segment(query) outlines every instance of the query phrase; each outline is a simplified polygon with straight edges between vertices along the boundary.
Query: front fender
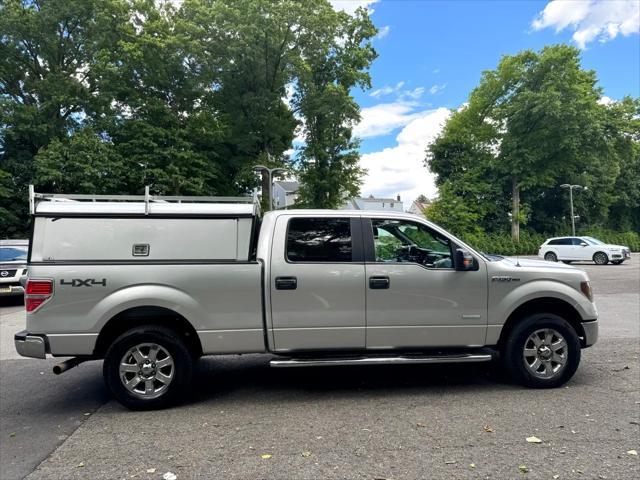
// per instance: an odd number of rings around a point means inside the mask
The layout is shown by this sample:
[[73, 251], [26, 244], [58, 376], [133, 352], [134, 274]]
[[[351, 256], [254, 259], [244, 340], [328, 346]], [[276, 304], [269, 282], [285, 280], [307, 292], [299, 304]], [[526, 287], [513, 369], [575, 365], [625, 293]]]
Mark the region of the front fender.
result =
[[[597, 311], [594, 303], [590, 302], [583, 294], [565, 283], [548, 279], [543, 280], [534, 280], [517, 286], [497, 301], [489, 302], [489, 317], [492, 324], [504, 324], [507, 318], [519, 307], [529, 301], [541, 298], [552, 298], [564, 301], [574, 307], [579, 314], [582, 320], [592, 320], [597, 318]], [[492, 285], [491, 289], [499, 288]]]

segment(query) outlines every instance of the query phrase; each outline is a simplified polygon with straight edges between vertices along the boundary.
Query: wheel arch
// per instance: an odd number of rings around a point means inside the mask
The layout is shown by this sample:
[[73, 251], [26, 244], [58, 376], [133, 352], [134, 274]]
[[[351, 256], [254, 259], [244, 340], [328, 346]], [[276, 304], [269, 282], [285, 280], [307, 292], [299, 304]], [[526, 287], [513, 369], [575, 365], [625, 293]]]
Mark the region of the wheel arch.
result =
[[100, 331], [94, 350], [94, 356], [101, 359], [115, 339], [130, 329], [144, 325], [162, 326], [170, 329], [181, 335], [191, 352], [197, 356], [202, 355], [202, 346], [198, 335], [192, 324], [183, 316], [169, 308], [149, 305], [129, 308], [115, 315], [107, 321]]
[[555, 297], [542, 297], [529, 300], [518, 306], [508, 317], [501, 331], [497, 346], [499, 350], [502, 350], [503, 346], [509, 335], [517, 323], [526, 316], [537, 313], [552, 313], [560, 316], [566, 320], [574, 329], [579, 337], [583, 348], [585, 345], [585, 333], [582, 324], [582, 317], [576, 308], [566, 301]]

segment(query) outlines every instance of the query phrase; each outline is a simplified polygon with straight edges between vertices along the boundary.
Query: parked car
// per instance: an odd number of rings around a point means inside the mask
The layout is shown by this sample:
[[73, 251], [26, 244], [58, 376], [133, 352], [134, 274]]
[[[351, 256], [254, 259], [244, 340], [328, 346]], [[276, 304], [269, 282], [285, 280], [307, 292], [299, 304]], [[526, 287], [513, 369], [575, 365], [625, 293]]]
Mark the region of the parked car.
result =
[[574, 267], [535, 260], [517, 260], [485, 255], [426, 219], [401, 212], [306, 210], [280, 210], [267, 213], [260, 222], [257, 202], [217, 203], [213, 198], [165, 197], [123, 197], [86, 203], [87, 196], [71, 196], [64, 202], [51, 195], [32, 194], [34, 228], [26, 296], [26, 330], [15, 335], [16, 350], [26, 357], [75, 356], [55, 366], [54, 373], [62, 372], [86, 360], [102, 359], [105, 382], [115, 398], [130, 408], [156, 408], [176, 402], [192, 380], [195, 359], [203, 355], [269, 353], [271, 367], [487, 362], [499, 355], [514, 379], [531, 388], [559, 387], [572, 377], [580, 361], [582, 350], [598, 340], [598, 317], [587, 273]]
[[27, 273], [28, 240], [0, 240], [0, 298], [9, 296], [24, 295], [24, 290], [23, 284]]
[[610, 262], [616, 265], [620, 264], [631, 257], [629, 247], [625, 246], [607, 244], [593, 237], [584, 236], [582, 237], [556, 237], [546, 240], [540, 248], [538, 253], [538, 257], [548, 261], [570, 263], [574, 261], [592, 261], [599, 265], [605, 265]]

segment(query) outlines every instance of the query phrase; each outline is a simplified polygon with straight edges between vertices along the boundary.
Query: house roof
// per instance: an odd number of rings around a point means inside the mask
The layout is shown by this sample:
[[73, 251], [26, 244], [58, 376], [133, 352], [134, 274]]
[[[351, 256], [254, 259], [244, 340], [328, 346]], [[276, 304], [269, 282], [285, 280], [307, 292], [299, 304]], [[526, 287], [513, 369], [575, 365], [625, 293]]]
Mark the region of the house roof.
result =
[[294, 192], [298, 190], [300, 185], [299, 182], [295, 181], [276, 181], [275, 184], [279, 185], [284, 190], [287, 192]]

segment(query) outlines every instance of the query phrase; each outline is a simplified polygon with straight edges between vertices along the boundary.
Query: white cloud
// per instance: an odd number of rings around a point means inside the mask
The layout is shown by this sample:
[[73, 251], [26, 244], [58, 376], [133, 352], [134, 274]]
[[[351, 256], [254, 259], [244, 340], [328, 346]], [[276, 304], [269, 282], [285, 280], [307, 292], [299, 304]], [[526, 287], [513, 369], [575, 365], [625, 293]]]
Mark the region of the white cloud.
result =
[[344, 11], [350, 15], [354, 14], [357, 8], [362, 7], [366, 9], [372, 10], [371, 6], [380, 0], [328, 0], [334, 9], [338, 11], [340, 10]]
[[595, 40], [605, 42], [613, 39], [619, 35], [626, 36], [640, 33], [640, 0], [551, 0], [532, 22], [532, 28], [537, 31], [546, 28], [554, 28], [557, 33], [568, 27], [574, 31], [572, 38], [579, 47], [584, 49], [587, 44]]
[[599, 104], [608, 106], [609, 105], [616, 103], [617, 102], [613, 99], [607, 96], [602, 96], [598, 101]]
[[399, 91], [403, 87], [405, 83], [404, 81], [400, 81], [394, 86], [389, 86], [387, 85], [379, 89], [373, 91], [370, 95], [371, 97], [378, 98], [381, 96], [386, 96]]
[[416, 105], [415, 103], [402, 101], [397, 101], [390, 103], [384, 103], [361, 109], [361, 122], [355, 126], [353, 132], [354, 136], [361, 138], [373, 137], [390, 134], [395, 130], [408, 124], [413, 120], [417, 118], [421, 114], [414, 112]]
[[433, 198], [437, 193], [433, 176], [424, 164], [426, 147], [438, 136], [451, 112], [448, 108], [439, 108], [434, 110], [429, 110], [416, 113], [396, 137], [397, 143], [395, 147], [386, 148], [381, 151], [362, 155], [360, 166], [367, 170], [361, 190], [363, 196], [373, 195], [383, 197], [393, 197], [400, 194], [406, 209], [418, 195], [423, 194]]
[[407, 90], [403, 91], [402, 95], [410, 98], [416, 100], [420, 98], [423, 94], [426, 88], [422, 87], [418, 87], [412, 90]]
[[379, 40], [383, 39], [384, 38], [389, 35], [390, 30], [390, 26], [387, 25], [380, 28], [375, 38]]
[[437, 85], [439, 84], [434, 84], [431, 88], [430, 86], [429, 92], [432, 94], [436, 94], [444, 90], [447, 84], [443, 84]]

